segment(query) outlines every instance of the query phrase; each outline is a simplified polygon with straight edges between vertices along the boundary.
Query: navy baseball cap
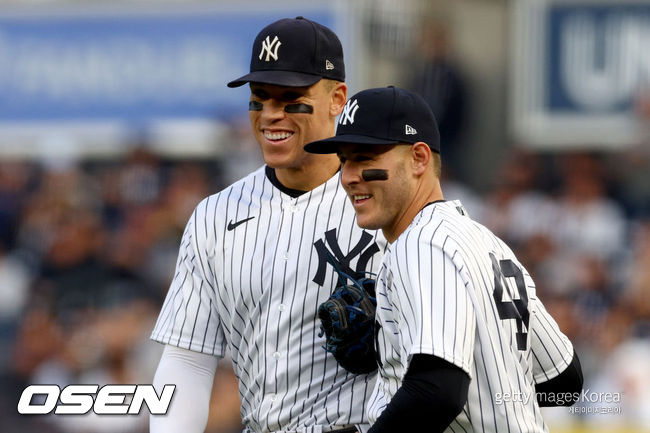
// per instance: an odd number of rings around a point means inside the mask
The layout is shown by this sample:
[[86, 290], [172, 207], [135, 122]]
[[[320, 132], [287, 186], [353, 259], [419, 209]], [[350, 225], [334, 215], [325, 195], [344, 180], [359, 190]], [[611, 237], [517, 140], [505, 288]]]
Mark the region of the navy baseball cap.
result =
[[344, 144], [391, 145], [391, 144], [424, 142], [434, 151], [440, 153], [440, 137], [435, 117], [427, 103], [420, 95], [404, 89], [388, 86], [390, 87], [368, 89], [357, 93], [349, 99], [339, 119], [336, 135], [330, 138], [309, 143], [303, 148], [308, 152], [321, 154], [336, 153], [340, 144]]
[[342, 46], [340, 40], [332, 30], [320, 24], [299, 16], [294, 19], [288, 18], [279, 20], [265, 27], [257, 36], [253, 45], [250, 66], [250, 73], [228, 83], [228, 87], [239, 87], [248, 82], [254, 82], [293, 87], [310, 86], [323, 78], [344, 81], [345, 75]]

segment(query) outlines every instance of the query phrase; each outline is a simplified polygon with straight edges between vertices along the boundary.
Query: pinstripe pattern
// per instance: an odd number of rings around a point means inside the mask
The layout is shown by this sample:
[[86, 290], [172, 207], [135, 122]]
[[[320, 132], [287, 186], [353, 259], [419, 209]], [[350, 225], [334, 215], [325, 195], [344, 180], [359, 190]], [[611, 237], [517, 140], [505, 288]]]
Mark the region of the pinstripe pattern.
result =
[[[471, 378], [467, 404], [446, 431], [453, 432], [548, 432], [534, 397], [534, 384], [553, 378], [566, 368], [572, 359], [573, 347], [537, 298], [533, 281], [508, 247], [487, 229], [459, 212], [460, 201], [436, 203], [425, 207], [410, 225], [388, 249], [382, 261], [377, 284], [377, 320], [380, 326], [377, 337], [378, 350], [382, 364], [376, 386], [369, 404], [369, 417], [374, 422], [399, 388], [412, 356], [416, 354], [431, 354], [444, 359], [463, 369]], [[528, 301], [529, 323], [520, 330], [514, 318], [502, 318], [495, 300], [495, 273], [491, 253], [500, 264], [512, 262]], [[515, 278], [501, 278], [505, 293], [502, 301], [513, 307], [513, 301], [522, 299]], [[496, 402], [497, 393], [523, 393], [533, 397], [524, 401]], [[518, 347], [517, 334], [523, 334], [525, 341], [524, 351]]]
[[[314, 190], [295, 197], [285, 194], [270, 182], [263, 167], [222, 191], [205, 199], [197, 206], [186, 227], [182, 240], [175, 275], [151, 338], [160, 342], [222, 357], [229, 348], [239, 385], [242, 421], [253, 431], [260, 432], [297, 429], [302, 426], [321, 425], [325, 426], [367, 423], [364, 409], [374, 383], [374, 377], [365, 375], [354, 376], [339, 368], [334, 358], [323, 350], [324, 338], [318, 337], [317, 307], [332, 293], [336, 280], [331, 266], [327, 265], [323, 287], [313, 281], [320, 265], [314, 243], [320, 240], [330, 247], [325, 238], [325, 232], [335, 230], [337, 244], [344, 256], [355, 248], [364, 231], [357, 226], [355, 212], [340, 185], [340, 173]], [[371, 241], [362, 252], [377, 243], [381, 252], [386, 248], [381, 232], [370, 231]], [[367, 263], [368, 270], [377, 271], [381, 253], [376, 253]], [[227, 225], [253, 217], [229, 231]], [[358, 255], [348, 264], [356, 270]]]

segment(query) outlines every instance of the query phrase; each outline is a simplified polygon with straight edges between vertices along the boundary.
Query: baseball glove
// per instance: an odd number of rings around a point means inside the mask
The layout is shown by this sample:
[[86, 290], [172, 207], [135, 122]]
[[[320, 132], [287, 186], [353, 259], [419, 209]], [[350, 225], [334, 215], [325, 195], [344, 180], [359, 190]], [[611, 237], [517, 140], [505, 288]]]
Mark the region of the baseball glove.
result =
[[[374, 344], [374, 330], [376, 303], [374, 287], [375, 281], [362, 275], [355, 279], [341, 271], [332, 256], [328, 258], [339, 276], [338, 284], [328, 300], [321, 304], [318, 309], [318, 316], [321, 321], [321, 331], [318, 337], [326, 336], [325, 350], [331, 353], [344, 369], [355, 374], [364, 374], [374, 372], [377, 368]], [[347, 280], [351, 280], [351, 284], [346, 284]]]

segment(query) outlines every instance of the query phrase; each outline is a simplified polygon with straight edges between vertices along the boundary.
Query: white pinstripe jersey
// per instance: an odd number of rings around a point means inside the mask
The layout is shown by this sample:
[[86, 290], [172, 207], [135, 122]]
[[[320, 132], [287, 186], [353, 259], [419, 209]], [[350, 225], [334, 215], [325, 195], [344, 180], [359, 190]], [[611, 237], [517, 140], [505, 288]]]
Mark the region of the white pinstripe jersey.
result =
[[467, 216], [459, 200], [429, 204], [417, 215], [409, 226], [388, 249], [383, 259], [377, 282], [377, 346], [381, 363], [377, 383], [369, 404], [369, 415], [373, 423], [399, 388], [412, 356], [416, 354], [431, 354], [446, 360], [467, 372], [471, 378], [467, 402], [462, 412], [449, 426], [447, 432], [538, 432], [547, 431], [535, 399], [534, 384], [546, 381], [556, 376], [568, 366], [573, 356], [573, 346], [536, 296], [533, 280], [508, 247], [490, 231]]
[[337, 278], [331, 265], [326, 262], [326, 248], [336, 257], [344, 270], [376, 272], [387, 243], [380, 232], [361, 230], [356, 223], [356, 214], [340, 184], [340, 173], [311, 191], [294, 198], [275, 186], [269, 178], [275, 175], [270, 169], [263, 167], [223, 190], [203, 200], [196, 208], [187, 225], [182, 240], [175, 275], [151, 338], [160, 342], [222, 357], [229, 348], [235, 373], [239, 381], [242, 420], [250, 429], [257, 432], [295, 430], [302, 426], [334, 426], [367, 423], [365, 408], [374, 384], [374, 376], [349, 374], [339, 367], [335, 359], [323, 349], [324, 337], [319, 337], [318, 307], [333, 291]]

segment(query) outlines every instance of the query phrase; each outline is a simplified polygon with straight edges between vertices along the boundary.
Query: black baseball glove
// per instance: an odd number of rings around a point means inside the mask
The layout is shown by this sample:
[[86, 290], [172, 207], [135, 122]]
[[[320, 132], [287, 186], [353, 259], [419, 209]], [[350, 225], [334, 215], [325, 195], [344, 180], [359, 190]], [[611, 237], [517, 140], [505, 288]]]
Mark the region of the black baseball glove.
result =
[[[362, 275], [354, 278], [342, 272], [332, 257], [328, 257], [339, 275], [338, 284], [328, 300], [321, 304], [318, 309], [318, 316], [321, 321], [321, 331], [318, 336], [326, 335], [326, 344], [323, 348], [332, 354], [344, 369], [355, 374], [364, 374], [374, 372], [377, 368], [374, 344], [374, 330], [376, 302], [374, 286], [375, 281]], [[346, 285], [347, 280], [352, 282]]]

